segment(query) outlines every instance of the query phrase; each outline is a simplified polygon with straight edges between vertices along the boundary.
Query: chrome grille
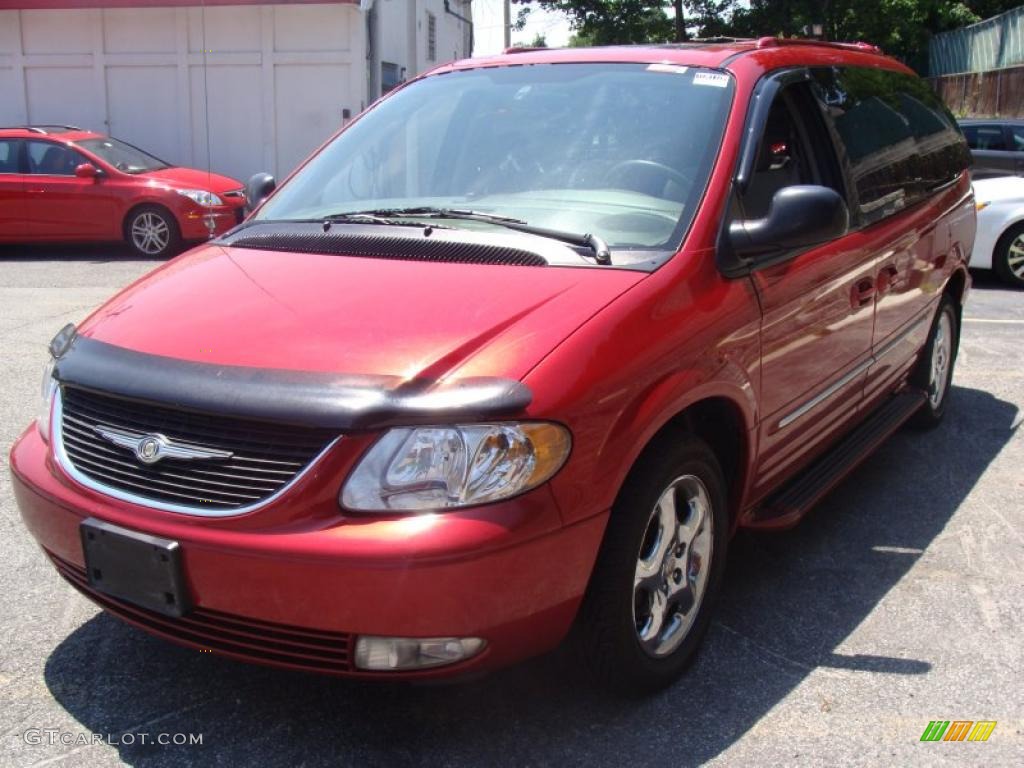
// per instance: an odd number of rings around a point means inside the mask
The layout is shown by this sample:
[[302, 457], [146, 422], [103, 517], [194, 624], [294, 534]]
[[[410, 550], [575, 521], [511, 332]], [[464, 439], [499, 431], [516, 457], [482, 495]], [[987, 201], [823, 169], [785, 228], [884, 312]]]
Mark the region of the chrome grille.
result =
[[[160, 508], [195, 514], [237, 514], [265, 502], [291, 482], [324, 451], [336, 435], [330, 430], [296, 427], [185, 411], [127, 400], [66, 385], [61, 390], [57, 428], [58, 454], [100, 491]], [[143, 463], [132, 449], [118, 445], [101, 435], [98, 430], [145, 435], [160, 435], [177, 444], [230, 452], [230, 458], [190, 460], [168, 457], [151, 464]]]

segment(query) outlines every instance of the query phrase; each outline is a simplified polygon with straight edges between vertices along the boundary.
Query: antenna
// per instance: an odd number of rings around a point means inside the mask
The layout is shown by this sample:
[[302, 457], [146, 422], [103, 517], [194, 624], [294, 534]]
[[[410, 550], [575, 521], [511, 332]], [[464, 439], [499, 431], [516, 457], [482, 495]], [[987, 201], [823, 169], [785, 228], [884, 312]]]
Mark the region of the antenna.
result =
[[205, 223], [209, 234], [212, 237], [216, 228], [216, 224], [212, 207], [212, 196], [214, 192], [212, 182], [212, 167], [211, 136], [210, 127], [208, 73], [208, 50], [206, 36], [206, 26], [207, 22], [205, 16], [206, 0], [202, 0], [201, 11], [201, 34], [203, 69], [204, 122], [206, 145], [206, 161], [207, 183], [207, 215]]

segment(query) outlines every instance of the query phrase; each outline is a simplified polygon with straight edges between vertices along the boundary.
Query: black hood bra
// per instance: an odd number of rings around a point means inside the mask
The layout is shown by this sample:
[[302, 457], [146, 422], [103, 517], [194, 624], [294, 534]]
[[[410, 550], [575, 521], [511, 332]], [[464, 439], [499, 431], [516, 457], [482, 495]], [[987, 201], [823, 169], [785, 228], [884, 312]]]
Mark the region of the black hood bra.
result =
[[450, 380], [403, 379], [397, 376], [347, 374], [229, 366], [190, 361], [138, 352], [75, 334], [57, 358], [54, 376], [61, 384], [180, 409], [287, 424], [348, 430], [374, 430], [388, 427], [448, 423], [457, 420], [475, 421], [517, 415], [532, 402], [532, 392], [521, 382], [500, 378], [478, 377]]

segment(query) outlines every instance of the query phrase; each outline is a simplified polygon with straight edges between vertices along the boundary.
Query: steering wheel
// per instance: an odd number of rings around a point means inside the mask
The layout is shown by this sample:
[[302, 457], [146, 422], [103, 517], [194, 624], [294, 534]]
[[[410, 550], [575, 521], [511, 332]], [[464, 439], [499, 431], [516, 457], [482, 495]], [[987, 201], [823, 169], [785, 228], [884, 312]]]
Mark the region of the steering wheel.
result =
[[[607, 171], [604, 178], [605, 182], [610, 182], [617, 176], [628, 175], [629, 169], [640, 169], [645, 176], [658, 175], [664, 178], [662, 189], [667, 181], [674, 181], [685, 190], [691, 186], [693, 180], [677, 170], [661, 163], [651, 160], [633, 159], [618, 163]], [[634, 187], [627, 187], [644, 193], [645, 190]]]

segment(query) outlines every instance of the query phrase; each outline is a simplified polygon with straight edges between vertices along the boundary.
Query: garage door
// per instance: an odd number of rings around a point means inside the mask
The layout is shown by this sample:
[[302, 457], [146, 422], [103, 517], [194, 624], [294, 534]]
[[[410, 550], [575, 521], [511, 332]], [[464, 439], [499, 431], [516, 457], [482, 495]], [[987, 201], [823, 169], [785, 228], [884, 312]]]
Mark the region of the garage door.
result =
[[241, 179], [267, 169], [280, 178], [339, 127], [344, 109], [356, 113], [365, 104], [366, 82], [363, 25], [357, 6], [350, 4], [137, 8], [0, 11], [0, 125], [66, 123], [109, 133], [144, 148], [172, 163], [206, 168]]

